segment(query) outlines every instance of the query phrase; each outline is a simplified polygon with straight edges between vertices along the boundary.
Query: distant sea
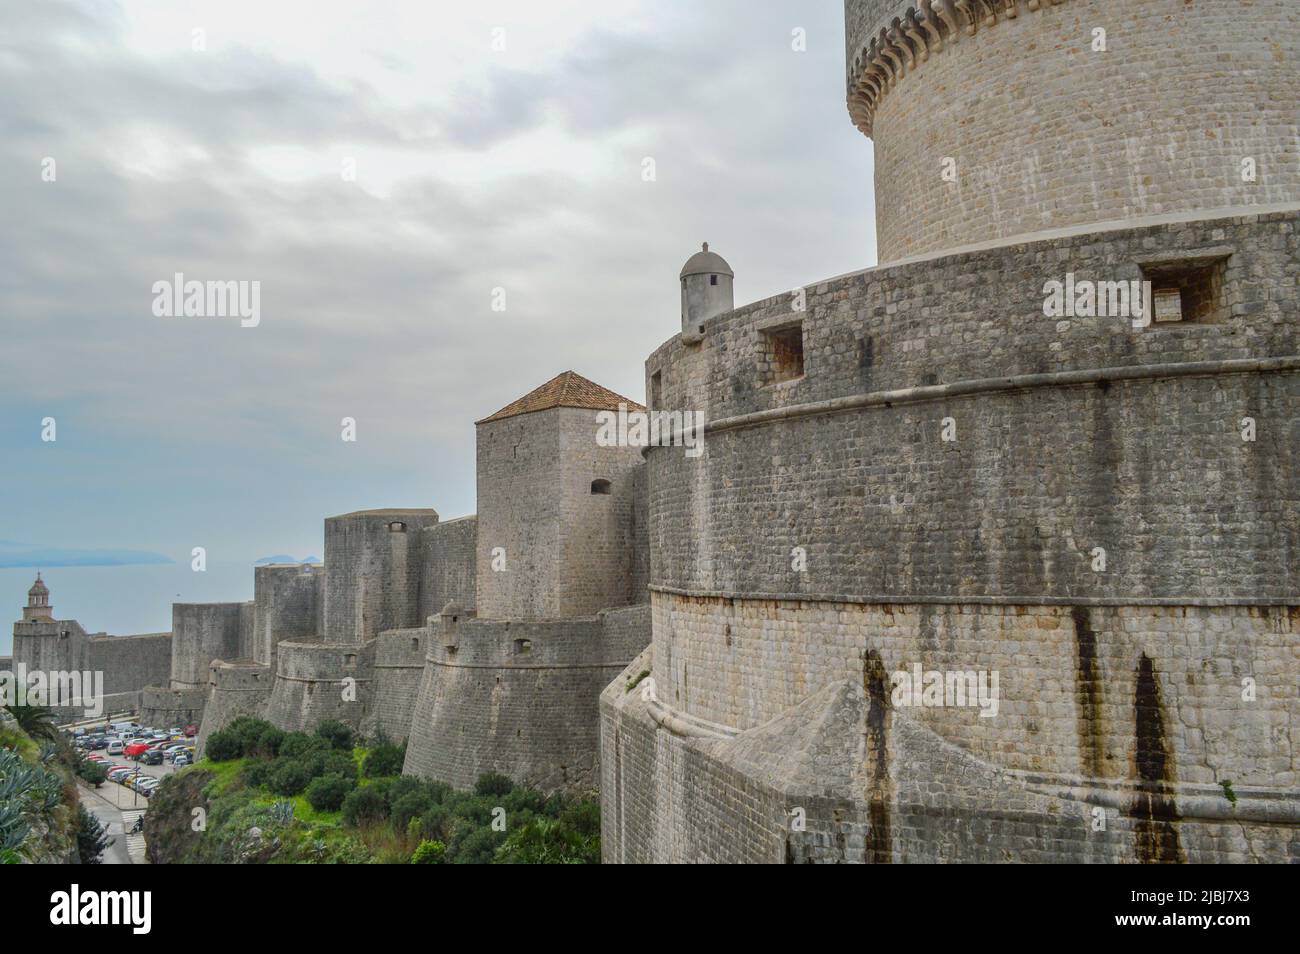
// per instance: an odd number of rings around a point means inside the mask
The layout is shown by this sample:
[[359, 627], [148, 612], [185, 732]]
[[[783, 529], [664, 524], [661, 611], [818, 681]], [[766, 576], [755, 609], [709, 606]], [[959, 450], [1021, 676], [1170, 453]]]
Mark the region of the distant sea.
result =
[[[102, 631], [117, 635], [171, 631], [172, 624], [171, 607], [172, 602], [239, 602], [253, 599], [254, 563], [209, 563], [206, 572], [193, 572], [188, 561], [174, 564], [89, 567], [84, 566], [43, 568], [40, 574], [50, 589], [50, 599], [56, 619], [76, 619], [89, 634]], [[8, 622], [0, 622], [0, 656], [10, 655], [12, 642], [12, 621], [19, 620], [37, 570], [29, 568], [0, 568], [0, 613], [7, 614]]]

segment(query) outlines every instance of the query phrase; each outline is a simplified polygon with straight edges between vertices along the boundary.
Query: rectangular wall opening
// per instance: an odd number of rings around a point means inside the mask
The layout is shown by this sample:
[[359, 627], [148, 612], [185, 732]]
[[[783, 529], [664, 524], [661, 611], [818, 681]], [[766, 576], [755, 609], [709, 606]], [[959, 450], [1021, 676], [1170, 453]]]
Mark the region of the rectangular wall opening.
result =
[[1230, 253], [1141, 262], [1142, 280], [1151, 283], [1152, 303], [1151, 327], [1168, 327], [1172, 325], [1215, 322], [1224, 318], [1227, 310], [1225, 290], [1226, 263]]
[[759, 361], [765, 384], [774, 384], [804, 377], [804, 359], [802, 321], [781, 327], [762, 331], [759, 338], [762, 350]]

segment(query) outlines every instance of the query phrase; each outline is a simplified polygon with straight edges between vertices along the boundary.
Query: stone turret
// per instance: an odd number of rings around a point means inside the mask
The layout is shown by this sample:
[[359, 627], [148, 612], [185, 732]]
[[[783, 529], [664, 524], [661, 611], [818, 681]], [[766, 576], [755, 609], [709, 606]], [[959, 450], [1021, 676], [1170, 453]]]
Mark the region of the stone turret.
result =
[[698, 342], [702, 337], [704, 321], [734, 309], [733, 283], [734, 273], [724, 258], [709, 249], [708, 242], [703, 242], [701, 250], [687, 260], [680, 272], [682, 333], [683, 342], [691, 343]]

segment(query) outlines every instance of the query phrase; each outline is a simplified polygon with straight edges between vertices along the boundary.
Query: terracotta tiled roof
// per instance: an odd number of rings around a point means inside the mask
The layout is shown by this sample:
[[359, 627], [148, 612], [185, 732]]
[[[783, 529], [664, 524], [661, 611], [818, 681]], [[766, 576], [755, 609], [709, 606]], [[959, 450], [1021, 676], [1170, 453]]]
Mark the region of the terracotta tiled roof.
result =
[[596, 384], [572, 371], [566, 371], [493, 414], [475, 423], [480, 424], [529, 413], [560, 407], [599, 410], [616, 410], [624, 404], [630, 412], [644, 410], [642, 405]]

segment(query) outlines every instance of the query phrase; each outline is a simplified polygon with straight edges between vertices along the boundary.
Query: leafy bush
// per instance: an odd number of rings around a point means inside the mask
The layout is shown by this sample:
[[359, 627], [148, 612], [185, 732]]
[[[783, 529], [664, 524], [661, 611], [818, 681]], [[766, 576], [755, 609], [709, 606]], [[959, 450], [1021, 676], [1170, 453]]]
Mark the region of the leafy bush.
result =
[[504, 833], [494, 831], [489, 827], [457, 826], [458, 841], [454, 846], [454, 863], [463, 864], [488, 864], [494, 861], [497, 848], [503, 843], [506, 837]]
[[79, 762], [76, 773], [89, 784], [98, 787], [107, 779], [107, 769], [100, 763], [93, 760], [86, 759]]
[[503, 795], [508, 794], [514, 787], [514, 783], [507, 777], [498, 773], [489, 772], [480, 775], [475, 784], [475, 794], [486, 796]]
[[499, 863], [549, 864], [600, 863], [599, 837], [581, 834], [559, 820], [543, 817], [534, 817], [513, 830], [497, 850], [493, 859]]
[[228, 725], [210, 736], [205, 746], [205, 756], [214, 761], [227, 761], [246, 756], [273, 756], [283, 733], [267, 721], [244, 716], [235, 719]]
[[336, 811], [340, 809], [346, 797], [355, 787], [355, 781], [336, 774], [328, 774], [315, 779], [307, 786], [305, 795], [312, 807], [318, 811]]
[[296, 758], [317, 751], [324, 751], [330, 748], [329, 743], [324, 739], [318, 736], [302, 733], [288, 733], [283, 736], [277, 755], [281, 758]]
[[336, 720], [325, 720], [317, 726], [316, 735], [329, 743], [331, 747], [337, 750], [350, 752], [353, 746], [353, 731], [348, 725]]
[[388, 802], [384, 791], [377, 785], [369, 785], [355, 789], [344, 798], [341, 808], [344, 822], [348, 825], [354, 827], [387, 819], [389, 811]]
[[410, 864], [440, 864], [444, 862], [446, 854], [446, 845], [440, 841], [422, 840], [412, 855]]
[[407, 827], [411, 819], [420, 817], [435, 806], [433, 796], [427, 791], [422, 790], [409, 792], [392, 802], [390, 795], [390, 818], [395, 826], [402, 829]]
[[251, 754], [264, 758], [276, 758], [279, 754], [281, 746], [287, 734], [273, 725], [267, 724], [257, 737]]
[[281, 760], [270, 769], [265, 784], [273, 793], [290, 797], [303, 793], [314, 777], [310, 766], [303, 760], [295, 759]]
[[381, 742], [372, 748], [367, 754], [363, 762], [363, 774], [368, 778], [376, 778], [400, 775], [405, 759], [406, 746], [385, 742]]
[[213, 733], [207, 740], [204, 749], [204, 756], [213, 762], [224, 762], [240, 758], [243, 754], [243, 741], [236, 733], [224, 729]]

